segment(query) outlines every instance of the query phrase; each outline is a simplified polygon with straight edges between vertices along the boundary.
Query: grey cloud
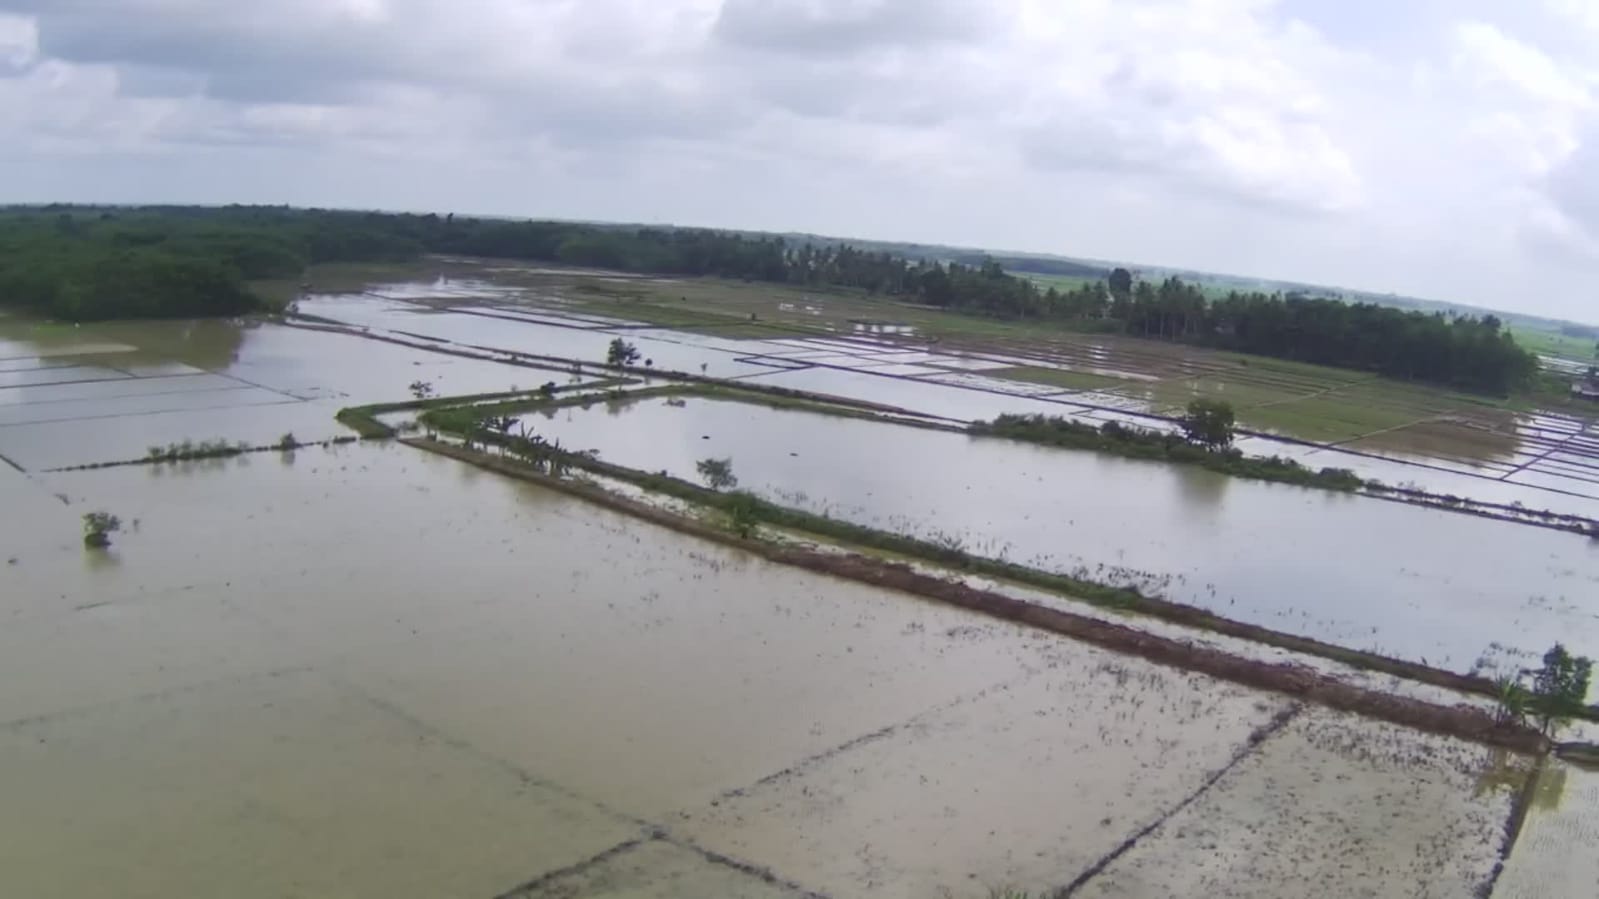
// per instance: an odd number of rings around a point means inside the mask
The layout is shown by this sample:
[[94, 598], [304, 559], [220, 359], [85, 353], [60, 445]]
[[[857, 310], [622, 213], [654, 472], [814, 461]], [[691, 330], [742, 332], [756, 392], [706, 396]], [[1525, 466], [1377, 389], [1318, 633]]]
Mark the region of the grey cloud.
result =
[[160, 66], [131, 64], [118, 67], [119, 92], [124, 96], [135, 98], [170, 98], [194, 96], [206, 92], [206, 78], [194, 72]]
[[[0, 10], [31, 12], [37, 17], [40, 53], [66, 62], [194, 74], [204, 78], [205, 93], [216, 98], [249, 102], [346, 102], [359, 93], [361, 85], [384, 81], [434, 83], [471, 66], [472, 59], [460, 60], [455, 67], [417, 57], [425, 43], [396, 24], [318, 21], [312, 13], [318, 8], [313, 0], [219, 6], [207, 3], [189, 3], [186, 9], [148, 2], [105, 4], [84, 2], [42, 3], [32, 0], [0, 0]], [[418, 31], [428, 23], [411, 22]]]
[[1545, 185], [1545, 192], [1554, 207], [1573, 223], [1580, 227], [1590, 240], [1599, 241], [1599, 129], [1589, 132], [1577, 150], [1550, 172]]
[[980, 0], [724, 0], [714, 30], [719, 39], [732, 46], [802, 54], [844, 55], [875, 48], [975, 41], [988, 32], [994, 16], [993, 6]]

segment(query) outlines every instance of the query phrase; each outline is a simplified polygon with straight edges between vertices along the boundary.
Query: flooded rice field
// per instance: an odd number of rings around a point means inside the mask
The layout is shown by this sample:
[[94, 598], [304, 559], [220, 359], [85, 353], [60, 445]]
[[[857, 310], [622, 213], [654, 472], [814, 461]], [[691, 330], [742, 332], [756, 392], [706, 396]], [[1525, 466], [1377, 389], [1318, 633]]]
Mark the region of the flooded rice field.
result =
[[474, 351], [501, 350], [602, 362], [609, 342], [619, 335], [635, 343], [649, 366], [840, 395], [964, 421], [1010, 412], [1069, 416], [1093, 423], [1115, 420], [1164, 429], [1171, 426], [1153, 415], [1175, 415], [1192, 395], [1216, 396], [1240, 404], [1241, 424], [1295, 438], [1250, 437], [1240, 444], [1250, 453], [1290, 456], [1308, 465], [1347, 468], [1367, 478], [1487, 501], [1599, 517], [1599, 441], [1586, 422], [1563, 414], [1516, 415], [1366, 376], [1261, 360], [1249, 367], [1222, 355], [1117, 337], [1097, 351], [1057, 337], [1017, 355], [963, 339], [932, 343], [913, 335], [849, 332], [739, 338], [637, 325], [574, 308], [570, 300], [546, 289], [501, 287], [465, 303], [447, 281], [378, 286], [371, 295], [311, 296], [299, 302], [301, 312], [384, 333], [451, 343]]
[[[407, 447], [380, 442], [78, 472], [55, 468], [144, 457], [147, 447], [194, 438], [269, 443], [291, 430], [302, 442], [345, 434], [332, 417], [344, 405], [400, 399], [415, 379], [452, 395], [528, 387], [569, 374], [261, 321], [117, 324], [68, 329], [5, 318], [0, 327], [0, 743], [0, 894], [35, 897], [224, 895], [232, 897], [985, 896], [996, 886], [1126, 896], [1187, 871], [1198, 883], [1227, 863], [1240, 895], [1292, 895], [1306, 879], [1284, 875], [1256, 840], [1268, 828], [1276, 852], [1311, 854], [1337, 844], [1345, 865], [1324, 864], [1318, 886], [1344, 896], [1425, 882], [1441, 891], [1484, 884], [1524, 764], [1464, 744], [1312, 708], [889, 591], [785, 568]], [[1384, 630], [1354, 643], [1462, 654], [1492, 613], [1506, 634], [1534, 642], [1557, 621], [1569, 643], [1583, 635], [1578, 587], [1591, 576], [1584, 543], [1565, 535], [1376, 503], [910, 429], [693, 400], [684, 408], [600, 404], [540, 422], [569, 445], [602, 445], [607, 457], [649, 450], [652, 470], [729, 454], [745, 484], [877, 523], [965, 536], [972, 549], [1170, 574], [1167, 591], [1202, 590], [1211, 602], [1353, 635], [1372, 620]], [[659, 365], [772, 380], [800, 373], [752, 359], [747, 342], [659, 330], [637, 338]], [[1047, 402], [814, 366], [840, 393], [881, 383], [904, 404], [983, 418], [978, 402]], [[564, 337], [582, 330], [478, 316], [451, 339], [576, 356]], [[403, 314], [417, 335], [454, 315], [341, 297], [379, 329]], [[110, 551], [85, 552], [79, 519], [94, 509], [122, 517]], [[1527, 831], [1553, 847], [1583, 831], [1531, 816]], [[1410, 563], [1380, 552], [1380, 535], [1418, 547]], [[1358, 809], [1335, 804], [1331, 785], [1364, 798]], [[562, 338], [523, 348], [530, 326]], [[481, 304], [492, 291], [467, 285], [461, 300]], [[1409, 590], [1367, 595], [1386, 576]]]
[[[7, 798], [0, 880], [16, 896], [81, 896], [115, 883], [121, 896], [610, 896], [647, 883], [653, 895], [983, 895], [995, 884], [1069, 884], [1135, 836], [1190, 807], [1293, 731], [1286, 700], [1124, 658], [902, 595], [796, 572], [397, 445], [365, 444], [198, 465], [0, 477], [7, 506], [29, 513], [4, 519], [8, 587], [0, 606], [0, 786]], [[1416, 786], [1430, 816], [1397, 836], [1379, 828], [1350, 849], [1351, 868], [1366, 873], [1415, 847], [1459, 860], [1446, 875], [1477, 879], [1511, 798], [1509, 788], [1478, 794], [1440, 778]], [[1344, 716], [1319, 715], [1336, 734], [1337, 774], [1388, 790], [1371, 752], [1438, 741]], [[75, 518], [89, 504], [136, 520], [103, 556], [82, 551]], [[1338, 832], [1349, 832], [1348, 813], [1325, 808], [1277, 826]], [[1251, 826], [1253, 796], [1242, 793], [1217, 825]]]
[[956, 543], [978, 554], [1134, 585], [1232, 617], [1336, 643], [1466, 671], [1494, 645], [1514, 651], [1538, 653], [1560, 639], [1579, 646], [1599, 646], [1599, 612], [1590, 599], [1599, 580], [1599, 545], [1574, 535], [1324, 491], [1231, 478], [1193, 467], [1172, 466], [721, 400], [685, 398], [679, 407], [658, 399], [556, 410], [532, 421], [569, 447], [597, 449], [604, 460], [694, 480], [700, 458], [731, 458], [740, 485], [787, 504], [865, 524]]
[[148, 447], [184, 439], [224, 438], [258, 444], [274, 442], [287, 430], [306, 442], [349, 433], [333, 417], [342, 406], [403, 398], [411, 380], [431, 381], [440, 392], [471, 393], [531, 387], [552, 377], [551, 371], [515, 367], [270, 323], [239, 321], [109, 323], [79, 329], [0, 319], [0, 393], [0, 456], [29, 471], [144, 457]]

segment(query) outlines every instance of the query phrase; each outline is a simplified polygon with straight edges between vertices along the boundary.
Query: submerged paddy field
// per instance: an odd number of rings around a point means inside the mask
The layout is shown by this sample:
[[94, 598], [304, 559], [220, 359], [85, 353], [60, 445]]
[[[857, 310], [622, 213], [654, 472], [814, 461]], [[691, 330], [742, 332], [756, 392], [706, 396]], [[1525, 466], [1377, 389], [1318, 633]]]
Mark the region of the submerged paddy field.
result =
[[[366, 296], [394, 298], [458, 316], [655, 337], [694, 345], [700, 353], [663, 353], [656, 365], [706, 365], [712, 377], [749, 377], [825, 390], [847, 373], [877, 398], [917, 394], [904, 383], [961, 387], [935, 394], [951, 416], [968, 417], [974, 407], [1016, 409], [1005, 397], [1033, 399], [1030, 410], [1077, 411], [1094, 421], [1124, 416], [1143, 422], [1173, 415], [1196, 396], [1226, 400], [1238, 410], [1240, 426], [1262, 433], [1263, 449], [1394, 481], [1454, 487], [1450, 474], [1469, 475], [1471, 488], [1444, 492], [1516, 498], [1533, 488], [1526, 504], [1541, 508], [1567, 495], [1599, 496], [1597, 451], [1584, 408], [1562, 403], [1557, 411], [1540, 412], [1526, 399], [1498, 400], [1321, 366], [1197, 349], [1111, 334], [1085, 334], [960, 315], [859, 294], [701, 279], [652, 278], [439, 258], [432, 265], [433, 283], [410, 281], [371, 285]], [[352, 317], [362, 323], [403, 328], [402, 317], [363, 313]], [[738, 361], [782, 369], [763, 375], [742, 365], [716, 364], [730, 354]], [[971, 394], [1001, 398], [985, 404], [970, 402]], [[483, 337], [493, 331], [462, 328]]]
[[[1080, 896], [1521, 895], [1557, 880], [1596, 806], [1580, 773], [1524, 802], [1534, 759], [1166, 666], [903, 592], [798, 569], [390, 440], [71, 472], [61, 467], [129, 460], [181, 440], [321, 441], [353, 433], [334, 417], [343, 408], [402, 400], [416, 381], [446, 397], [532, 390], [545, 383], [593, 402], [522, 413], [531, 428], [616, 463], [694, 480], [699, 459], [727, 456], [743, 485], [775, 501], [1065, 572], [1083, 570], [1244, 618], [1461, 671], [1521, 663], [1555, 636], [1593, 654], [1595, 557], [1583, 537], [1384, 502], [870, 420], [704, 397], [615, 399], [605, 347], [622, 334], [658, 369], [850, 397], [954, 426], [1007, 411], [1106, 416], [1110, 404], [1071, 402], [1106, 385], [1006, 380], [982, 353], [955, 350], [930, 321], [800, 327], [802, 310], [762, 311], [736, 333], [624, 314], [623, 300], [559, 286], [613, 277], [516, 271], [376, 284], [369, 293], [302, 298], [304, 320], [54, 326], [0, 318], [0, 491], [9, 513], [0, 524], [0, 780], [10, 808], [0, 884], [20, 896], [81, 896], [114, 882], [128, 896], [984, 896], [999, 887]], [[1431, 456], [1430, 468], [1357, 456], [1361, 464], [1497, 498], [1587, 509], [1587, 496], [1554, 493]], [[108, 552], [84, 552], [78, 519], [102, 508], [125, 520]], [[1447, 706], [1481, 698], [1371, 677], [1359, 682]], [[1245, 652], [1213, 635], [1125, 619], [1169, 638]], [[1521, 807], [1528, 824], [1500, 874], [1507, 824]], [[1142, 375], [1114, 353], [1093, 377]], [[633, 390], [668, 383], [635, 369]]]

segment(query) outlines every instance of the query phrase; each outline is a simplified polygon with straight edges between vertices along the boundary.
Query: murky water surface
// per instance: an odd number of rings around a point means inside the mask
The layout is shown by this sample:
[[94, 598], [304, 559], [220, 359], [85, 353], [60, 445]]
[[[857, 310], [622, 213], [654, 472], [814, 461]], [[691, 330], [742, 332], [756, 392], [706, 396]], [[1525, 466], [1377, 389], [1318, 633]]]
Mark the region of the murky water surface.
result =
[[[331, 418], [341, 405], [402, 398], [410, 380], [430, 380], [447, 395], [535, 385], [552, 373], [281, 325], [239, 322], [118, 324], [68, 329], [0, 319], [0, 573], [0, 895], [435, 897], [651, 895], [980, 895], [1005, 882], [1057, 887], [1139, 829], [1164, 819], [1252, 745], [1248, 735], [1283, 708], [1280, 699], [1161, 669], [938, 605], [775, 566], [399, 445], [365, 444], [168, 465], [51, 473], [54, 467], [141, 457], [149, 445], [216, 438], [264, 444], [291, 430], [303, 441], [346, 433]], [[1379, 532], [1411, 544], [1422, 529], [1471, 548], [1487, 538], [1390, 507], [1188, 477], [1194, 473], [999, 445], [879, 425], [693, 401], [686, 409], [590, 409], [543, 422], [566, 442], [690, 474], [696, 458], [730, 454], [746, 483], [863, 520], [964, 534], [974, 546], [1182, 574], [1203, 563], [1258, 614], [1348, 630], [1371, 621], [1407, 632], [1371, 638], [1382, 646], [1429, 627], [1445, 645], [1490, 612], [1442, 612], [1437, 598], [1455, 590], [1469, 611], [1496, 590], [1485, 565], [1444, 572], [1431, 552], [1399, 571], [1420, 598], [1361, 595], [1400, 564], [1372, 541], [1332, 545], [1297, 606], [1265, 601], [1316, 555], [1271, 535]], [[1586, 557], [1537, 565], [1580, 541], [1501, 525], [1494, 551], [1553, 594], [1588, 576]], [[1406, 833], [1436, 850], [1474, 859], [1476, 799], [1449, 791], [1432, 826]], [[737, 363], [721, 341], [684, 335], [659, 352], [674, 365]], [[111, 551], [84, 551], [79, 517], [99, 508], [122, 517]], [[1572, 613], [1529, 606], [1510, 615], [1533, 639], [1553, 616], [1574, 628]], [[915, 404], [950, 388], [881, 378]], [[521, 334], [522, 323], [491, 321], [461, 339]], [[1380, 602], [1432, 610], [1379, 617]]]
[[781, 501], [866, 524], [959, 542], [972, 551], [1065, 571], [1083, 569], [1094, 577], [1144, 584], [1162, 594], [1276, 628], [1465, 670], [1494, 642], [1532, 653], [1561, 640], [1579, 646], [1599, 646], [1599, 609], [1592, 598], [1599, 580], [1599, 546], [1575, 535], [1323, 491], [1230, 478], [1197, 468], [1165, 465], [726, 401], [691, 398], [680, 408], [659, 399], [559, 410], [553, 420], [533, 419], [568, 446], [599, 449], [602, 459], [697, 480], [696, 460], [730, 457], [741, 485]]
[[[1013, 357], [987, 350], [950, 348], [869, 334], [738, 340], [646, 327], [568, 310], [561, 299], [539, 294], [491, 305], [464, 305], [436, 283], [418, 283], [383, 296], [317, 296], [302, 301], [302, 311], [397, 335], [454, 341], [460, 347], [560, 356], [601, 362], [611, 339], [621, 336], [637, 344], [643, 358], [660, 367], [852, 397], [965, 421], [1010, 413], [1068, 416], [1092, 423], [1115, 420], [1147, 427], [1168, 427], [1140, 415], [1154, 408], [1149, 401], [1120, 392], [1073, 391], [1057, 386], [996, 378], [984, 373], [1007, 367], [1061, 368], [1063, 364], [1036, 357]], [[1364, 477], [1490, 501], [1599, 517], [1599, 477], [1594, 463], [1595, 441], [1581, 432], [1575, 419], [1532, 415], [1520, 417], [1515, 436], [1456, 429], [1445, 423], [1419, 424], [1330, 448], [1249, 437], [1239, 445], [1248, 452], [1291, 457], [1311, 466], [1349, 468]], [[1173, 348], [1134, 341], [1116, 350], [1132, 363], [1158, 361], [1155, 368], [1168, 376]], [[1083, 370], [1147, 379], [1154, 376], [1104, 368], [1103, 359]], [[1412, 410], [1417, 421], [1427, 418], [1427, 410]], [[400, 295], [426, 303], [398, 302]]]

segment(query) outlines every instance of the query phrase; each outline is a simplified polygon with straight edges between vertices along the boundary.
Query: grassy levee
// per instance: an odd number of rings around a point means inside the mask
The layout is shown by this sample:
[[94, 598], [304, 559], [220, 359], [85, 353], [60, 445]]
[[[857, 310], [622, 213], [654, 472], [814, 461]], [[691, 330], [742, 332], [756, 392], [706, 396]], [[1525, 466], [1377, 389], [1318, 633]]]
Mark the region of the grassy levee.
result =
[[1005, 414], [989, 422], [974, 422], [965, 429], [973, 436], [1014, 440], [1043, 446], [1100, 452], [1132, 459], [1191, 465], [1235, 477], [1364, 495], [1368, 497], [1589, 536], [1599, 535], [1599, 521], [1585, 516], [1475, 500], [1466, 497], [1386, 484], [1376, 479], [1363, 479], [1349, 469], [1326, 467], [1314, 470], [1286, 457], [1248, 456], [1234, 449], [1216, 450], [1193, 445], [1178, 435], [1109, 422], [1098, 427], [1058, 417]]
[[1293, 460], [1282, 457], [1252, 457], [1235, 450], [1211, 450], [1191, 444], [1178, 435], [1141, 429], [1113, 422], [1097, 427], [1057, 417], [1006, 414], [988, 422], [975, 422], [966, 429], [975, 436], [991, 436], [1050, 446], [1097, 451], [1130, 458], [1193, 465], [1232, 476], [1353, 493], [1368, 483], [1350, 470], [1335, 468], [1310, 469]]
[[[433, 400], [424, 405], [405, 403], [404, 408], [423, 409], [422, 421], [459, 434], [483, 416], [506, 415], [607, 402], [632, 402], [659, 397], [697, 397], [755, 404], [770, 408], [812, 412], [825, 415], [957, 433], [964, 431], [961, 426], [891, 406], [837, 397], [826, 397], [786, 388], [761, 385], [732, 385], [711, 379], [699, 380], [692, 376], [673, 374], [672, 379], [687, 382], [630, 390], [620, 396], [591, 393], [553, 398], [540, 394], [518, 393], [504, 396], [503, 401], [493, 402], [494, 396], [458, 398], [465, 402], [481, 401], [469, 407]], [[382, 412], [399, 411], [390, 405], [381, 407]]]
[[[334, 416], [337, 421], [355, 430], [364, 438], [380, 438], [396, 436], [395, 429], [380, 420], [377, 415], [411, 411], [423, 413], [483, 404], [482, 410], [547, 408], [576, 403], [583, 400], [552, 401], [547, 394], [535, 389], [442, 397], [437, 397], [371, 404], [343, 408]], [[582, 389], [601, 389], [631, 383], [629, 379], [608, 379], [581, 385]], [[554, 388], [556, 393], [573, 389], [571, 385]]]
[[[1118, 652], [1394, 723], [1522, 752], [1547, 753], [1550, 741], [1532, 728], [1497, 721], [1489, 711], [1462, 705], [1450, 707], [1355, 686], [1298, 665], [1266, 662], [1142, 631], [1132, 627], [1037, 604], [920, 571], [904, 564], [865, 554], [832, 552], [784, 543], [742, 538], [709, 522], [622, 496], [597, 485], [542, 473], [513, 458], [425, 438], [405, 438], [407, 444], [506, 475], [538, 483], [674, 530], [743, 549], [770, 561], [916, 595], [1056, 633]], [[894, 547], [910, 556], [937, 549], [929, 544], [763, 503], [764, 523], [786, 527], [807, 524], [826, 537], [836, 534], [865, 547]], [[676, 479], [649, 475], [591, 460], [573, 459], [573, 465], [721, 508], [728, 497]], [[1394, 673], [1468, 681], [1474, 679], [1387, 659], [1399, 667]], [[1142, 612], [1151, 601], [1129, 591], [1089, 584], [1093, 597], [1133, 597]], [[988, 560], [950, 557], [946, 549], [941, 559], [975, 572], [1006, 564]]]
[[271, 444], [253, 445], [246, 442], [231, 443], [222, 440], [186, 441], [162, 447], [151, 447], [145, 456], [139, 458], [98, 462], [44, 469], [45, 472], [66, 472], [141, 465], [157, 466], [219, 460], [245, 455], [271, 452], [288, 453], [315, 448], [324, 448], [343, 445], [370, 438], [363, 436], [342, 436], [324, 440], [300, 442], [284, 440]]

